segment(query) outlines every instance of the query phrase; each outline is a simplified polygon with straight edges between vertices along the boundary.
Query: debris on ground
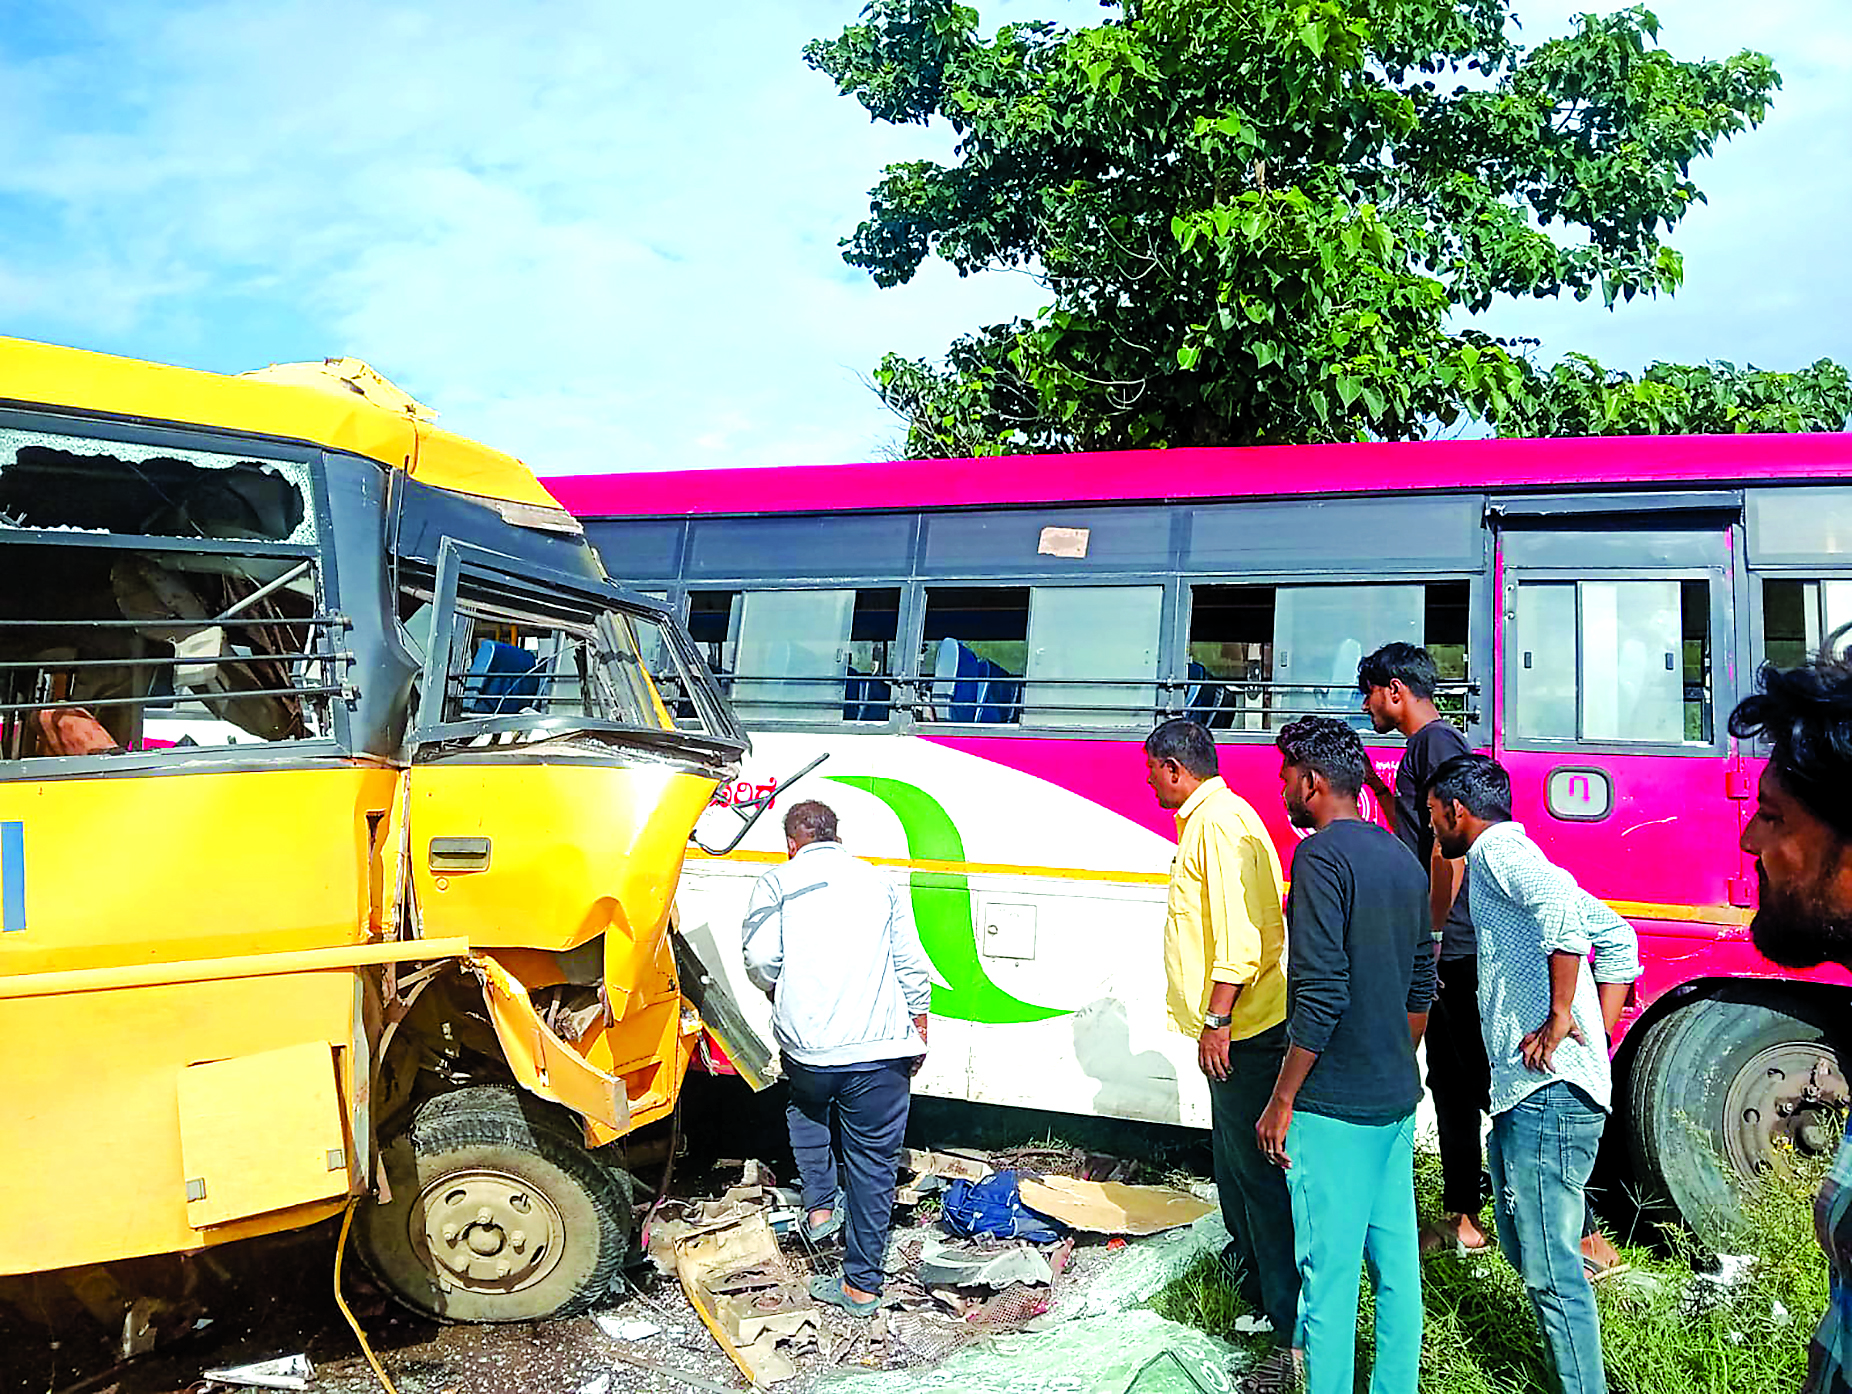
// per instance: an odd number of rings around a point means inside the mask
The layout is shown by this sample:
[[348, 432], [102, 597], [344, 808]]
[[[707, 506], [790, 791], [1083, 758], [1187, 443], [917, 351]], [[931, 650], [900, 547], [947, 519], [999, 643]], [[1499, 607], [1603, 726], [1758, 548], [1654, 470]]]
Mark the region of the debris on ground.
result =
[[642, 1341], [660, 1335], [664, 1328], [659, 1322], [633, 1317], [623, 1317], [611, 1311], [595, 1314], [594, 1319], [600, 1330], [615, 1339], [630, 1342]]
[[[850, 1371], [908, 1371], [937, 1383], [927, 1372], [973, 1346], [1026, 1331], [1052, 1332], [1073, 1321], [1118, 1317], [1162, 1287], [1204, 1251], [1228, 1240], [1211, 1202], [1178, 1187], [1134, 1183], [1135, 1165], [1070, 1148], [1044, 1147], [989, 1154], [965, 1150], [906, 1150], [895, 1201], [901, 1212], [890, 1238], [883, 1308], [871, 1319], [856, 1319], [809, 1297], [809, 1278], [840, 1272], [839, 1238], [816, 1246], [803, 1236], [801, 1201], [754, 1161], [741, 1164], [740, 1179], [715, 1198], [670, 1202], [647, 1238], [649, 1253], [664, 1274], [674, 1277], [714, 1343], [756, 1388], [793, 1381], [801, 1388]], [[1155, 1336], [1125, 1357], [1127, 1377], [1164, 1346]], [[598, 1316], [600, 1329], [620, 1341], [632, 1317]], [[929, 1200], [938, 1208], [907, 1223], [907, 1212]], [[639, 1351], [619, 1357], [632, 1366], [644, 1365]], [[1058, 1163], [1072, 1170], [1037, 1169], [1036, 1164]]]
[[1025, 1205], [1076, 1230], [1107, 1235], [1146, 1236], [1193, 1223], [1214, 1208], [1208, 1202], [1169, 1187], [1128, 1185], [1116, 1182], [1097, 1182], [1061, 1176], [1022, 1180], [1018, 1188]]
[[[399, 1394], [680, 1394], [743, 1394], [750, 1387], [805, 1394], [847, 1378], [907, 1381], [892, 1387], [989, 1390], [1000, 1369], [1025, 1360], [1016, 1389], [1048, 1388], [1048, 1369], [1057, 1367], [1068, 1388], [1122, 1393], [1141, 1364], [1177, 1340], [1186, 1362], [1218, 1362], [1226, 1389], [1227, 1357], [1136, 1308], [1204, 1252], [1217, 1252], [1228, 1240], [1217, 1213], [1143, 1238], [1074, 1228], [1021, 1204], [1024, 1183], [1060, 1192], [1074, 1183], [1097, 1182], [1101, 1193], [1166, 1178], [1151, 1168], [1075, 1149], [1046, 1146], [985, 1153], [941, 1149], [907, 1153], [886, 1262], [885, 1305], [873, 1318], [859, 1318], [811, 1299], [810, 1281], [841, 1274], [842, 1239], [815, 1245], [805, 1238], [801, 1197], [763, 1165], [748, 1161], [707, 1169], [693, 1194], [673, 1192], [653, 1211], [639, 1265], [620, 1275], [607, 1301], [583, 1317], [492, 1326], [443, 1325], [397, 1308], [356, 1268], [347, 1274], [348, 1294]], [[223, 1321], [105, 1375], [120, 1382], [118, 1394], [172, 1394], [197, 1380], [200, 1393], [286, 1387], [326, 1394], [378, 1394], [379, 1385], [331, 1308], [322, 1320], [326, 1276], [317, 1263], [283, 1267], [290, 1277], [265, 1295], [250, 1321]], [[981, 1185], [1011, 1171], [1015, 1205], [1050, 1237], [1042, 1241], [952, 1234], [940, 1212], [952, 1184]], [[312, 1383], [273, 1386], [242, 1379], [280, 1351], [302, 1351], [312, 1365]], [[1139, 1394], [1189, 1393], [1177, 1371], [1164, 1363], [1148, 1372]], [[1146, 1335], [1096, 1362], [1102, 1332]], [[1186, 1191], [1158, 1187], [1173, 1205]]]
[[308, 1390], [315, 1376], [314, 1368], [306, 1355], [293, 1354], [238, 1366], [205, 1370], [201, 1378], [209, 1385], [280, 1390]]

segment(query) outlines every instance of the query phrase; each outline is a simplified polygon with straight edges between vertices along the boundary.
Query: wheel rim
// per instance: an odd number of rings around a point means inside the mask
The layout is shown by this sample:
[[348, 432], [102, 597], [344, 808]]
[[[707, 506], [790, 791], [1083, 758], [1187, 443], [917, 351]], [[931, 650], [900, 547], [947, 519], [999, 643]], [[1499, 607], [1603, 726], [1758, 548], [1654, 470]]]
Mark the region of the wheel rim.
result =
[[1733, 1079], [1726, 1095], [1724, 1141], [1727, 1158], [1737, 1173], [1750, 1178], [1771, 1167], [1785, 1167], [1793, 1154], [1814, 1157], [1832, 1154], [1843, 1131], [1849, 1095], [1847, 1084], [1830, 1050], [1822, 1043], [1789, 1041], [1770, 1046], [1745, 1063]]
[[[541, 1282], [559, 1264], [563, 1251], [563, 1224], [557, 1207], [528, 1180], [505, 1171], [467, 1168], [432, 1180], [420, 1193], [413, 1214], [414, 1236], [421, 1239], [420, 1249], [440, 1287], [485, 1294], [512, 1293]], [[422, 1235], [417, 1234], [418, 1216], [422, 1216]]]

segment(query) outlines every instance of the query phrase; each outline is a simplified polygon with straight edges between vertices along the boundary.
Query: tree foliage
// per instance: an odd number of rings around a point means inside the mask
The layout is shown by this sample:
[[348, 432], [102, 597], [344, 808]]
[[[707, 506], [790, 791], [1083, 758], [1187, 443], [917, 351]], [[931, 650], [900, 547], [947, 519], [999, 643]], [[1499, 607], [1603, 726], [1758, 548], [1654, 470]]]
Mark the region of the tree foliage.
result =
[[878, 390], [908, 424], [908, 454], [934, 456], [1045, 450], [1419, 437], [1470, 414], [1506, 431], [1685, 422], [1684, 401], [1706, 421], [1819, 423], [1797, 401], [1844, 413], [1844, 370], [1816, 364], [1813, 393], [1789, 394], [1784, 374], [1658, 367], [1632, 383], [1581, 357], [1542, 372], [1498, 340], [1453, 322], [1500, 297], [1599, 296], [1606, 304], [1677, 289], [1682, 260], [1663, 238], [1703, 195], [1689, 176], [1692, 162], [1763, 118], [1780, 77], [1763, 54], [1684, 63], [1657, 46], [1658, 20], [1644, 7], [1579, 19], [1574, 34], [1522, 50], [1507, 0], [1121, 0], [1102, 24], [1068, 31], [1046, 22], [1011, 24], [981, 39], [976, 11], [949, 0], [871, 0], [859, 23], [806, 47], [806, 59], [881, 122], [950, 123], [956, 162], [893, 164], [872, 192], [870, 215], [843, 244], [845, 259], [885, 287], [906, 283], [931, 256], [965, 273], [1016, 268], [1042, 280], [1051, 302], [1034, 317], [984, 327], [952, 343], [942, 363], [888, 356], [875, 372]]

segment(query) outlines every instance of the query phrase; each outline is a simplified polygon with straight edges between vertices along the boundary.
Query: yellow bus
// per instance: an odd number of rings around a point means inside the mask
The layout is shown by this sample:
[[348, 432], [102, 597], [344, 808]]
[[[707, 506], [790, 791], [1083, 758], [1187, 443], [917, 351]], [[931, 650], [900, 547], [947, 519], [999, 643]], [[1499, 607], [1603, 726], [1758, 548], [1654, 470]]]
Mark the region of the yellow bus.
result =
[[[682, 992], [668, 921], [686, 842], [714, 790], [737, 773], [747, 742], [680, 623], [662, 604], [611, 583], [578, 526], [519, 461], [433, 427], [424, 408], [351, 359], [223, 377], [0, 338], [0, 1048], [7, 1062], [0, 1181], [24, 1198], [0, 1261], [0, 1275], [97, 1268], [309, 1225], [366, 1196], [354, 1229], [363, 1258], [414, 1309], [456, 1320], [524, 1320], [582, 1309], [604, 1293], [631, 1243], [628, 1185], [605, 1145], [671, 1112], [702, 1025]], [[657, 695], [672, 680], [679, 722]]]

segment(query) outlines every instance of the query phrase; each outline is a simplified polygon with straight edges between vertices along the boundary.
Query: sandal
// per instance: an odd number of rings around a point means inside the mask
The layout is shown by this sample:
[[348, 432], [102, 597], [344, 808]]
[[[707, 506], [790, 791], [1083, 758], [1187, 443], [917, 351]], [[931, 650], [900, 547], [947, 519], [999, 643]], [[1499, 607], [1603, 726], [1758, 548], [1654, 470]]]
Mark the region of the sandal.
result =
[[839, 1190], [830, 1206], [831, 1213], [830, 1218], [815, 1226], [810, 1225], [808, 1210], [804, 1213], [803, 1234], [806, 1241], [812, 1245], [817, 1245], [839, 1233], [843, 1228], [845, 1221], [845, 1215], [842, 1192]]
[[878, 1296], [871, 1300], [863, 1301], [851, 1298], [843, 1289], [840, 1279], [822, 1276], [812, 1277], [809, 1286], [809, 1292], [813, 1299], [826, 1304], [835, 1306], [854, 1316], [863, 1317], [871, 1316], [882, 1306], [882, 1299]]
[[1627, 1272], [1631, 1271], [1631, 1265], [1622, 1259], [1604, 1263], [1585, 1254], [1582, 1259], [1586, 1277], [1592, 1285]]
[[1302, 1357], [1300, 1352], [1288, 1346], [1279, 1346], [1235, 1384], [1235, 1394], [1297, 1394], [1305, 1388]]

